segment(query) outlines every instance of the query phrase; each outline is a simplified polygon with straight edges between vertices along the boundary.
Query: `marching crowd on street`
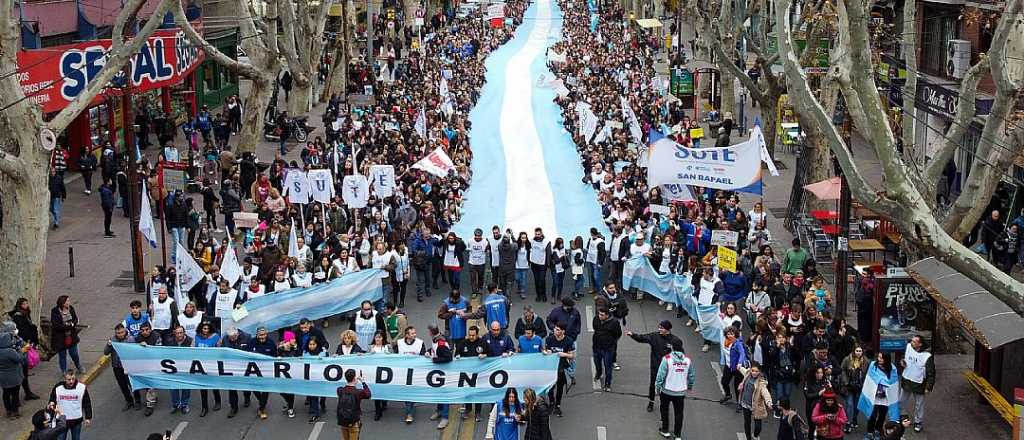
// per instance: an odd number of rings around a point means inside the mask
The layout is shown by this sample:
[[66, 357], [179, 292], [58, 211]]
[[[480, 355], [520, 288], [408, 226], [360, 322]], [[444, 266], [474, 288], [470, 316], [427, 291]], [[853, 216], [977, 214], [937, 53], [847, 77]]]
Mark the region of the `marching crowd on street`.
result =
[[[280, 357], [345, 356], [372, 353], [429, 357], [440, 364], [457, 358], [510, 356], [519, 353], [544, 353], [559, 357], [557, 382], [543, 397], [531, 390], [510, 389], [488, 412], [478, 404], [465, 406], [461, 416], [487, 420], [487, 438], [551, 439], [548, 416], [563, 417], [562, 400], [576, 380], [578, 342], [584, 327], [578, 304], [592, 299], [596, 313], [591, 324], [595, 381], [612, 393], [621, 337], [651, 346], [646, 410], [660, 409], [662, 437], [683, 438], [684, 401], [693, 394], [697, 368], [686, 353], [679, 329], [700, 331], [701, 321], [673, 303], [678, 319], [661, 321], [656, 332], [640, 334], [628, 330], [629, 308], [645, 300], [643, 292], [622, 288], [624, 261], [645, 256], [658, 274], [688, 275], [698, 305], [719, 305], [723, 329], [721, 342], [705, 340], [701, 350], [720, 350], [722, 405], [732, 405], [748, 440], [759, 438], [766, 422], [777, 419], [778, 439], [839, 439], [859, 429], [868, 439], [901, 439], [905, 429], [924, 430], [926, 397], [936, 382], [934, 362], [922, 338], [914, 336], [901, 356], [871, 352], [862, 322], [855, 329], [834, 313], [834, 299], [808, 252], [797, 239], [784, 248], [772, 240], [763, 204], [729, 192], [694, 188], [695, 201], [673, 201], [658, 188], [648, 188], [627, 128], [609, 128], [592, 141], [579, 134], [578, 102], [587, 102], [602, 119], [623, 120], [622, 101], [630, 102], [644, 131], [668, 127], [675, 142], [693, 146], [684, 128], [696, 124], [654, 86], [654, 37], [627, 23], [621, 7], [605, 7], [592, 30], [590, 9], [564, 0], [563, 40], [550, 49], [571, 55], [550, 67], [570, 90], [557, 100], [580, 152], [586, 183], [596, 189], [610, 237], [594, 226], [586, 236], [550, 237], [542, 230], [516, 231], [483, 225], [467, 238], [450, 231], [459, 218], [463, 190], [471, 184], [468, 116], [483, 86], [485, 56], [509, 39], [529, 3], [515, 0], [504, 3], [512, 28], [490, 28], [486, 21], [440, 16], [432, 20], [421, 50], [412, 50], [397, 69], [392, 45], [387, 78], [357, 72], [351, 87], [373, 86], [375, 106], [349, 109], [333, 98], [324, 116], [326, 137], [307, 142], [296, 162], [277, 156], [264, 170], [251, 153], [235, 158], [225, 143], [191, 179], [202, 183], [196, 202], [185, 193], [160, 191], [151, 166], [143, 161], [141, 174], [153, 180], [148, 187], [173, 241], [184, 245], [208, 276], [186, 292], [175, 292], [176, 267], [153, 267], [144, 299], [129, 302], [123, 321], [114, 324], [111, 342], [186, 347], [223, 347]], [[292, 328], [221, 332], [219, 321], [251, 298], [321, 284], [367, 267], [386, 271], [384, 301], [363, 303], [336, 338], [328, 337], [330, 321], [303, 319]], [[50, 344], [64, 373], [61, 381], [45, 391], [50, 407], [33, 415], [34, 439], [80, 438], [93, 417], [87, 385], [79, 381], [79, 318], [69, 296], [62, 294], [50, 312]], [[290, 204], [285, 186], [289, 169], [330, 169], [337, 187], [345, 175], [368, 174], [373, 164], [394, 164], [397, 180], [393, 196], [370, 195], [366, 209], [346, 209], [340, 195], [328, 204]], [[39, 361], [38, 336], [28, 301], [21, 300], [0, 331], [0, 383], [8, 418], [20, 417], [20, 401], [39, 398], [30, 390], [28, 370]], [[310, 424], [320, 421], [327, 406], [324, 398], [283, 394], [272, 400], [267, 392], [200, 390], [200, 418], [219, 412], [226, 393], [228, 419], [254, 405], [259, 419], [269, 419], [272, 405], [291, 419], [305, 406]], [[165, 395], [172, 414], [189, 414], [193, 408], [191, 390], [131, 389], [116, 350], [106, 347], [126, 410], [154, 414]], [[105, 236], [113, 236], [109, 220], [120, 199], [126, 199], [127, 175], [112, 152], [82, 163], [83, 174], [101, 168]], [[350, 371], [338, 391], [337, 420], [345, 439], [359, 438], [361, 401], [374, 398], [363, 380]], [[739, 232], [737, 271], [720, 270], [710, 233], [721, 229]], [[53, 228], [60, 226], [66, 156], [57, 153], [50, 176]], [[411, 166], [439, 145], [456, 165], [449, 177], [437, 177]], [[446, 325], [418, 327], [403, 311], [407, 300], [438, 302], [437, 318]], [[227, 247], [235, 245], [243, 256], [240, 280], [232, 284], [220, 274]], [[871, 310], [872, 277], [856, 279], [858, 310]], [[442, 430], [449, 424], [449, 405], [435, 405], [430, 418]], [[256, 212], [257, 227], [236, 228], [237, 212]], [[408, 401], [401, 405], [405, 423], [416, 422], [417, 405]], [[537, 302], [551, 305], [546, 313], [524, 302], [531, 286]], [[390, 402], [373, 400], [373, 418], [379, 421]], [[733, 125], [727, 115], [721, 123], [726, 145]], [[669, 215], [653, 213], [650, 205], [671, 205]], [[420, 110], [425, 108], [425, 130], [416, 127]], [[91, 192], [91, 176], [84, 178], [86, 195]], [[438, 90], [444, 80], [452, 89]]]

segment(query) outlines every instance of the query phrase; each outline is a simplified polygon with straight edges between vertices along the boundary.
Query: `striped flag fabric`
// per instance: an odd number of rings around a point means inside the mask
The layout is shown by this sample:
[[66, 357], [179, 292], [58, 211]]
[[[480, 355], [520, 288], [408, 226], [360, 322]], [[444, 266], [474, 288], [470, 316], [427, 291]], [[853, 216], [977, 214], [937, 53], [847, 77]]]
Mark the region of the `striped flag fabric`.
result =
[[157, 245], [157, 236], [152, 216], [150, 200], [145, 181], [143, 180], [141, 190], [141, 202], [140, 211], [139, 230], [154, 249]]
[[869, 366], [862, 388], [861, 394], [857, 405], [859, 410], [865, 414], [871, 414], [875, 405], [888, 406], [888, 421], [898, 421], [900, 416], [899, 404], [901, 396], [900, 381], [897, 369], [893, 367], [888, 375], [872, 361]]

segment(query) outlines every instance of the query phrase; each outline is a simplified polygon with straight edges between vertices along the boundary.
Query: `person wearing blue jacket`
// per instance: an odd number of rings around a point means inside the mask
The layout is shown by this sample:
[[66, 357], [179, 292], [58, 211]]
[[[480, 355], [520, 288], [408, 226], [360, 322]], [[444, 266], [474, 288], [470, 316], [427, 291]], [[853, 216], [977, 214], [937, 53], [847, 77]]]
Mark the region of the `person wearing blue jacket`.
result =
[[720, 272], [720, 278], [723, 284], [724, 291], [722, 296], [721, 301], [728, 302], [742, 301], [746, 298], [749, 292], [747, 280], [746, 276], [741, 272], [735, 272], [724, 270]]
[[504, 330], [497, 321], [492, 321], [489, 327], [490, 331], [481, 339], [486, 347], [486, 353], [488, 357], [495, 357], [509, 355], [515, 352], [515, 345], [513, 340]]
[[721, 355], [720, 362], [722, 369], [721, 385], [724, 393], [723, 397], [718, 403], [727, 404], [732, 397], [732, 390], [736, 390], [743, 376], [740, 371], [740, 367], [748, 367], [749, 363], [744, 342], [737, 327], [729, 326], [723, 330], [723, 340], [721, 346]]
[[429, 231], [424, 228], [424, 231], [417, 230], [409, 237], [408, 247], [411, 258], [411, 263], [414, 273], [415, 280], [417, 301], [422, 302], [424, 296], [430, 297], [430, 284], [436, 285], [436, 281], [431, 280], [431, 258], [434, 254], [434, 249], [436, 240], [430, 236]]
[[[194, 341], [194, 347], [217, 347], [220, 343], [221, 336], [215, 332], [212, 323], [208, 321], [204, 321], [198, 327]], [[200, 390], [202, 410], [199, 417], [204, 417], [209, 413], [208, 400], [208, 390], [204, 388]], [[216, 389], [212, 391], [214, 402], [213, 411], [219, 411], [221, 407], [221, 391]]]
[[525, 418], [522, 404], [518, 397], [518, 393], [516, 388], [510, 387], [506, 390], [504, 398], [493, 406], [488, 422], [487, 430], [485, 435], [485, 439], [494, 440], [519, 440], [519, 425], [524, 422]]
[[[277, 345], [269, 335], [268, 331], [264, 326], [257, 329], [255, 337], [250, 341], [249, 350], [254, 353], [261, 354], [272, 357], [277, 357]], [[259, 419], [264, 420], [268, 418], [266, 409], [268, 401], [269, 393], [265, 392], [254, 392], [259, 405], [257, 412]]]
[[500, 291], [495, 283], [488, 284], [488, 295], [483, 298], [483, 306], [474, 314], [473, 318], [486, 318], [486, 322], [498, 322], [503, 330], [508, 328], [510, 302], [509, 298]]
[[463, 297], [458, 289], [453, 289], [450, 294], [449, 298], [445, 299], [440, 307], [438, 314], [438, 318], [445, 320], [448, 334], [448, 338], [452, 344], [457, 344], [465, 338], [467, 333], [467, 320], [473, 315], [469, 314], [470, 306], [469, 302]]
[[696, 221], [683, 224], [683, 231], [685, 234], [685, 245], [688, 252], [692, 255], [703, 255], [707, 253], [711, 243], [711, 228], [707, 227], [701, 219], [697, 219]]

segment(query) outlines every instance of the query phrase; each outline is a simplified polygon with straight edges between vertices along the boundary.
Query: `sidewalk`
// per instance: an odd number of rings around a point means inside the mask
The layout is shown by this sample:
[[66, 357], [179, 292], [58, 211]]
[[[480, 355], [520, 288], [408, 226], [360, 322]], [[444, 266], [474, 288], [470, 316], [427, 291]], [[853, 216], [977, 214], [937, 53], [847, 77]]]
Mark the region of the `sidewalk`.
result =
[[[113, 326], [122, 320], [128, 309], [129, 302], [135, 299], [144, 300], [144, 293], [134, 292], [130, 238], [132, 233], [129, 218], [123, 217], [121, 209], [115, 209], [111, 228], [118, 236], [110, 239], [103, 238], [102, 217], [98, 191], [94, 190], [92, 195], [83, 194], [84, 185], [79, 173], [69, 173], [65, 180], [68, 196], [63, 206], [63, 218], [59, 229], [50, 231], [47, 242], [47, 254], [44, 269], [43, 308], [34, 312], [47, 319], [59, 295], [69, 295], [80, 320], [80, 357], [89, 379], [104, 371], [103, 350], [112, 333]], [[45, 406], [51, 387], [61, 380], [60, 368], [56, 356], [42, 362], [30, 372], [31, 389], [43, 399], [23, 403], [20, 420], [0, 419], [0, 440], [16, 439], [30, 428], [32, 414]], [[154, 265], [162, 264], [161, 249], [144, 245], [144, 267], [147, 275]], [[257, 147], [257, 156], [269, 161], [277, 152], [278, 144], [261, 140]], [[323, 135], [323, 127], [318, 125], [324, 104], [317, 104], [309, 114], [311, 123], [318, 126], [312, 137]], [[287, 158], [298, 160], [301, 148], [292, 143]], [[70, 276], [69, 253], [74, 250], [74, 277]], [[142, 153], [148, 157], [158, 154], [154, 145]], [[177, 145], [180, 151], [185, 151], [184, 137], [178, 136]], [[233, 135], [230, 143], [234, 148], [238, 137]], [[161, 220], [153, 219], [158, 228]], [[75, 367], [69, 358], [69, 366]]]

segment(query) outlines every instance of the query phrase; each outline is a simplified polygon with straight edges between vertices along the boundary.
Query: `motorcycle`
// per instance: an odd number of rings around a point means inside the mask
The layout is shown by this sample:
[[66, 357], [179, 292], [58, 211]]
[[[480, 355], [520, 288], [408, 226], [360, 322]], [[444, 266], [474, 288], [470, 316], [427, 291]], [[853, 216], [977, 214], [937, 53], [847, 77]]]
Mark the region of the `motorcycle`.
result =
[[[315, 126], [309, 125], [306, 116], [294, 118], [287, 118], [287, 122], [289, 130], [289, 138], [293, 138], [298, 142], [306, 142], [309, 134], [315, 130]], [[269, 141], [279, 141], [281, 132], [275, 118], [264, 120], [263, 134], [264, 138]]]

